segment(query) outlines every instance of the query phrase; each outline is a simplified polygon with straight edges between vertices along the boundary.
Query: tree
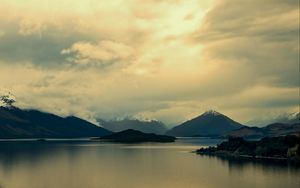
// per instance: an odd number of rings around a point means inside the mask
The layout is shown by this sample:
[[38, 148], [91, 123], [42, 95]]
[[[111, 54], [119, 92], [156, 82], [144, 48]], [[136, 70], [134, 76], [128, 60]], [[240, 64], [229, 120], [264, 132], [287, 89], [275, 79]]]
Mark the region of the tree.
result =
[[14, 105], [12, 104], [16, 102], [15, 99], [11, 98], [11, 96], [7, 95], [4, 95], [0, 96], [0, 101], [2, 101], [5, 105], [10, 107]]

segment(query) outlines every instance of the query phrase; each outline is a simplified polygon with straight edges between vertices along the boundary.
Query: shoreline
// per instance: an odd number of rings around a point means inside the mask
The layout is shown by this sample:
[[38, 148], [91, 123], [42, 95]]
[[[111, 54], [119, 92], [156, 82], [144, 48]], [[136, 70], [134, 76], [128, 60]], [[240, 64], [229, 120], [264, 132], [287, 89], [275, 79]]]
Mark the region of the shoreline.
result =
[[300, 138], [296, 136], [286, 136], [282, 137], [278, 137], [264, 138], [258, 141], [248, 141], [238, 137], [232, 137], [228, 138], [228, 141], [225, 141], [218, 145], [213, 147], [200, 148], [194, 152], [199, 155], [216, 156], [216, 157], [236, 159], [241, 159], [253, 161], [258, 161], [277, 162], [281, 163], [283, 162], [297, 166], [300, 166], [300, 154], [299, 156], [300, 149], [299, 142]]

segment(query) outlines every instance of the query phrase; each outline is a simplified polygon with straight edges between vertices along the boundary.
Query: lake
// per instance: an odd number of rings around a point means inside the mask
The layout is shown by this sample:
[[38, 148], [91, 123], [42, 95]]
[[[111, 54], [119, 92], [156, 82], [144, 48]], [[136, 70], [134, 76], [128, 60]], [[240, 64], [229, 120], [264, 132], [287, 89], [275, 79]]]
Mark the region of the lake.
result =
[[104, 143], [85, 139], [77, 140], [52, 140], [45, 142], [39, 142], [31, 140], [24, 140], [0, 141], [0, 188], [169, 188], [242, 188], [284, 188], [295, 188], [300, 187], [300, 170], [289, 166], [259, 163], [255, 162], [235, 161], [205, 156], [196, 155], [193, 151], [203, 146], [209, 146], [219, 144], [221, 140], [205, 138], [180, 138], [174, 143], [158, 143], [126, 144]]

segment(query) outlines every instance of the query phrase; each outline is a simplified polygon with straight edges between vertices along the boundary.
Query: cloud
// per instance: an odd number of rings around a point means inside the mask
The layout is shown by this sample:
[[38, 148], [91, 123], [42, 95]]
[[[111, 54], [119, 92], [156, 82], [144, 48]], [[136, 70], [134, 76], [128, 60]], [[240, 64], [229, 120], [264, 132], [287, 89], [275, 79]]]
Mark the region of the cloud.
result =
[[[68, 47], [74, 43], [78, 40], [91, 40], [92, 37], [83, 34], [75, 31], [67, 30], [59, 28], [53, 25], [49, 25], [43, 30], [38, 29], [34, 28], [29, 28], [20, 32], [17, 21], [8, 24], [5, 28], [5, 34], [0, 37], [0, 59], [4, 62], [15, 64], [31, 63], [41, 68], [55, 68], [64, 66], [64, 57], [60, 54], [61, 50]], [[38, 33], [34, 33], [38, 31]]]
[[106, 40], [104, 40], [95, 45], [88, 42], [77, 42], [73, 44], [71, 48], [63, 49], [60, 54], [67, 55], [73, 54], [73, 56], [67, 58], [71, 61], [75, 63], [84, 65], [92, 63], [95, 64], [102, 64], [111, 63], [117, 61], [126, 61], [133, 55], [134, 51], [134, 49], [124, 44], [112, 41]]
[[17, 105], [24, 108], [36, 108], [62, 115], [72, 114], [91, 120], [100, 117], [109, 119], [115, 117], [140, 116], [162, 120], [171, 126], [193, 117], [211, 108], [218, 110], [244, 123], [256, 117], [273, 115], [297, 110], [299, 85], [299, 24], [299, 9], [295, 0], [282, 1], [278, 0], [247, 0], [243, 1], [235, 0], [199, 1], [169, 0], [165, 1], [147, 0], [142, 2], [135, 0], [117, 0], [109, 1], [89, 0], [83, 1], [75, 0], [51, 1], [46, 4], [36, 0], [29, 0], [25, 3], [21, 0], [9, 1], [3, 0], [0, 9], [0, 88], [6, 88], [17, 96]]
[[0, 30], [0, 37], [4, 36], [5, 34], [6, 33], [2, 30]]
[[19, 26], [19, 30], [18, 33], [25, 36], [30, 35], [38, 34], [41, 38], [42, 32], [44, 32], [46, 28], [46, 25], [41, 22], [37, 21], [28, 20], [24, 19], [25, 20], [20, 20]]
[[215, 5], [207, 14], [200, 29], [193, 33], [191, 41], [204, 43], [204, 59], [208, 61], [219, 61], [223, 67], [235, 64], [241, 64], [241, 69], [236, 73], [241, 73], [246, 71], [251, 73], [253, 81], [262, 84], [270, 84], [275, 86], [292, 87], [299, 87], [299, 79], [298, 81], [299, 72], [297, 68], [299, 63], [299, 9], [297, 1], [279, 1], [275, 0], [261, 1], [248, 1], [227, 0], [223, 1], [217, 1]]

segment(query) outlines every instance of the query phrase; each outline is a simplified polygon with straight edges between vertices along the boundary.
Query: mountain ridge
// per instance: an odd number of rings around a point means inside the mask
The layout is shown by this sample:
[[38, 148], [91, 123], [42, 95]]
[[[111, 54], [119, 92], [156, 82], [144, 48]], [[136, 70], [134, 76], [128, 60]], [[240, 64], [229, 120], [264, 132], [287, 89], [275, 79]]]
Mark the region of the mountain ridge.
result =
[[164, 134], [167, 130], [166, 126], [161, 122], [156, 120], [145, 121], [145, 120], [134, 119], [124, 118], [126, 119], [116, 120], [112, 120], [106, 121], [102, 119], [97, 119], [100, 125], [107, 129], [114, 132], [119, 132], [124, 130], [131, 129], [142, 131], [142, 132], [147, 133]]
[[273, 123], [262, 127], [248, 127], [246, 126], [239, 129], [235, 130], [229, 132], [224, 135], [226, 137], [234, 137], [253, 138], [272, 137], [290, 135], [296, 135], [300, 133], [300, 123], [291, 124], [277, 123]]
[[87, 121], [74, 116], [65, 117], [61, 117], [54, 114], [49, 113], [36, 110], [28, 110], [30, 109], [23, 110], [12, 106], [8, 108], [6, 107], [0, 107], [0, 138], [49, 138], [82, 137], [101, 136], [106, 135], [112, 132], [100, 127], [95, 125]]
[[288, 113], [284, 113], [280, 115], [275, 116], [271, 118], [269, 116], [267, 119], [267, 117], [260, 119], [253, 119], [247, 122], [247, 124], [252, 125], [258, 126], [260, 127], [271, 124], [275, 123], [279, 123], [290, 124], [300, 123], [300, 112], [298, 111], [299, 112]]
[[179, 125], [174, 127], [170, 130], [166, 132], [167, 135], [178, 136], [218, 136], [223, 134], [226, 132], [243, 127], [244, 125], [241, 124], [218, 112], [213, 110], [209, 110], [198, 116]]

